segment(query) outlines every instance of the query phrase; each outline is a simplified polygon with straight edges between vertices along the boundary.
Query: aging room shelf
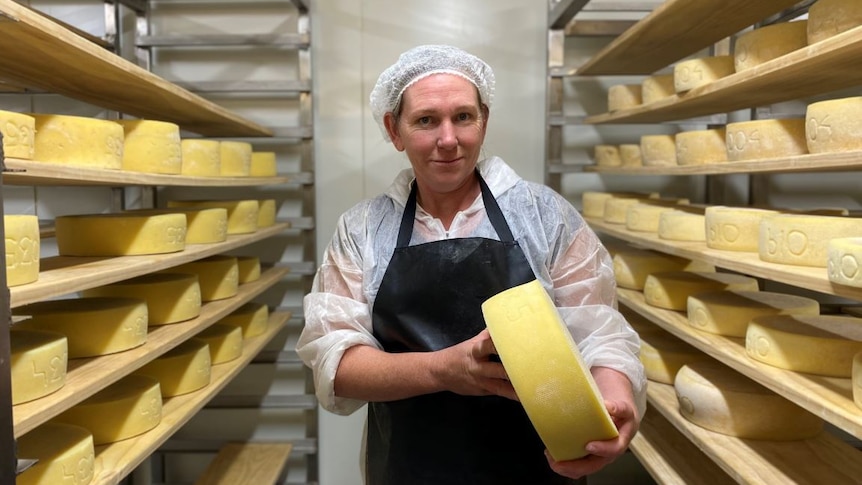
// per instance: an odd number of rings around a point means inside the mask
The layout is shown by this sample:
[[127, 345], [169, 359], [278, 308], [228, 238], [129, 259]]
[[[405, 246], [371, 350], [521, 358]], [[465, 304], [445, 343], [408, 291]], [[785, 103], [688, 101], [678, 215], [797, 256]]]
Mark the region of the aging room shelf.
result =
[[4, 53], [0, 60], [0, 76], [18, 85], [37, 88], [138, 117], [173, 122], [186, 130], [209, 136], [248, 136], [261, 137], [272, 136], [270, 130], [197, 95], [191, 93], [112, 53], [13, 0], [0, 0], [0, 49]]
[[725, 77], [680, 95], [676, 95], [651, 103], [633, 108], [586, 117], [586, 123], [596, 124], [613, 123], [650, 123], [691, 118], [703, 115], [728, 112], [745, 108], [751, 108], [818, 95], [859, 85], [862, 81], [862, 25], [746, 70]]
[[202, 306], [201, 313], [196, 319], [174, 324], [149, 327], [147, 342], [142, 346], [119, 353], [90, 358], [69, 360], [66, 383], [62, 388], [43, 398], [13, 406], [14, 431], [17, 438], [109, 385], [161, 355], [219, 320], [277, 283], [288, 271], [284, 268], [272, 268], [264, 272], [258, 280], [240, 286], [238, 294], [231, 298], [207, 303]]

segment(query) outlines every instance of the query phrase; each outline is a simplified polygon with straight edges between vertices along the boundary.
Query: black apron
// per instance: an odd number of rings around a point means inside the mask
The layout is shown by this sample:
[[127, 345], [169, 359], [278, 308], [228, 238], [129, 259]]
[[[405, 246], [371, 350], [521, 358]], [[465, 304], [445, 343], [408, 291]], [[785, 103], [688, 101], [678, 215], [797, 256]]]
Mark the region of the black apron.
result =
[[[575, 483], [551, 471], [543, 452], [545, 448], [519, 402], [496, 396], [463, 396], [450, 392], [440, 392], [396, 401], [369, 403], [368, 414], [366, 480], [368, 485], [484, 485], [546, 485]], [[387, 352], [437, 351], [476, 336], [485, 326], [480, 305], [488, 298], [504, 290], [534, 280], [535, 276], [487, 185], [477, 171], [486, 212], [501, 241], [477, 237], [446, 240], [409, 246], [415, 217], [417, 187], [414, 183], [403, 214], [396, 247], [378, 292], [372, 315], [373, 333]]]

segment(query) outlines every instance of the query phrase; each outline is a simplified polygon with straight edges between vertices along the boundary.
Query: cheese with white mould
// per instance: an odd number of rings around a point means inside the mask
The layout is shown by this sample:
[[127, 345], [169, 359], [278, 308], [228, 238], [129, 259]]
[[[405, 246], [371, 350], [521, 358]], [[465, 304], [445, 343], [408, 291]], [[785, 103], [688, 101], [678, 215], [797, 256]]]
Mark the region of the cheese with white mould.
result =
[[778, 214], [779, 212], [774, 210], [745, 207], [712, 206], [705, 209], [706, 237], [707, 247], [715, 249], [744, 252], [758, 252], [760, 222], [764, 217]]
[[674, 135], [643, 135], [640, 140], [642, 162], [644, 166], [676, 166], [676, 144]]
[[677, 165], [700, 165], [727, 161], [726, 132], [725, 127], [705, 130], [697, 130], [677, 133], [675, 137], [677, 161]]
[[646, 278], [643, 291], [646, 303], [652, 306], [671, 310], [686, 311], [689, 296], [707, 292], [728, 290], [759, 291], [757, 279], [747, 276], [729, 273], [711, 272], [676, 271], [650, 273]]
[[226, 241], [228, 233], [228, 211], [223, 207], [172, 207], [174, 208], [138, 209], [124, 211], [130, 214], [161, 214], [178, 213], [186, 216], [186, 225], [185, 244], [209, 244]]
[[807, 20], [802, 20], [777, 23], [742, 33], [737, 38], [734, 45], [734, 66], [736, 72], [741, 72], [782, 56], [806, 46], [807, 42]]
[[210, 352], [211, 365], [216, 365], [234, 360], [242, 355], [243, 341], [242, 328], [238, 326], [227, 324], [216, 323], [208, 327], [195, 335], [195, 339], [199, 339], [207, 342]]
[[690, 210], [686, 209], [676, 208], [675, 210], [663, 212], [659, 217], [658, 235], [660, 239], [676, 241], [705, 241], [706, 237], [705, 222], [705, 215], [697, 209]]
[[11, 380], [11, 401], [13, 405], [35, 400], [51, 394], [64, 386], [66, 378], [68, 358], [68, 339], [62, 334], [48, 331], [19, 329], [19, 325], [15, 325], [9, 333]]
[[807, 42], [809, 45], [839, 34], [856, 27], [862, 24], [862, 4], [857, 0], [818, 0], [808, 8]]
[[6, 270], [7, 286], [11, 287], [18, 286], [34, 282], [38, 280], [40, 268], [40, 230], [37, 216], [31, 215], [4, 215]]
[[268, 326], [269, 312], [267, 305], [255, 302], [248, 302], [221, 319], [219, 323], [232, 325], [240, 327], [243, 333], [243, 338], [251, 338], [263, 334], [266, 330]]
[[171, 273], [188, 273], [197, 275], [200, 290], [201, 300], [205, 302], [219, 300], [235, 296], [238, 292], [238, 266], [236, 257], [223, 255], [215, 255], [178, 266], [167, 271]]
[[641, 155], [641, 148], [639, 144], [622, 144], [619, 146], [619, 150], [621, 161], [621, 166], [626, 167], [638, 167], [643, 166], [643, 163]]
[[655, 251], [631, 247], [618, 251], [613, 257], [614, 274], [617, 285], [623, 288], [639, 290], [644, 289], [649, 274], [672, 271], [715, 272], [715, 267], [711, 264], [695, 260], [690, 260], [680, 257]]
[[746, 336], [746, 354], [753, 359], [780, 368], [792, 371], [834, 377], [851, 378], [854, 355], [862, 351], [862, 319], [848, 316], [828, 315], [794, 315], [765, 316], [753, 318], [749, 324]]
[[227, 209], [227, 235], [254, 233], [258, 228], [258, 224], [260, 205], [258, 200], [172, 200], [167, 203], [168, 208], [187, 207], [209, 208], [218, 207]]
[[253, 256], [237, 256], [238, 278], [238, 283], [243, 284], [255, 281], [259, 279], [261, 274], [261, 269], [260, 258]]
[[161, 422], [162, 412], [162, 399], [159, 381], [153, 378], [141, 375], [131, 374], [112, 384], [64, 412], [54, 419], [55, 422], [65, 423], [84, 427], [92, 432], [95, 445], [107, 444], [140, 435], [154, 428]]
[[83, 290], [82, 294], [86, 297], [138, 298], [146, 302], [148, 316], [147, 323], [151, 326], [156, 326], [175, 323], [192, 319], [198, 316], [201, 310], [201, 295], [197, 275], [193, 274], [175, 273], [153, 273], [90, 289]]
[[585, 191], [582, 195], [582, 212], [584, 217], [588, 217], [603, 218], [605, 211], [605, 204], [608, 199], [616, 197], [625, 197], [629, 198], [633, 197], [644, 198], [657, 198], [659, 193], [644, 193], [640, 194], [634, 193], [621, 193], [609, 192]]
[[190, 393], [205, 387], [210, 383], [211, 375], [211, 358], [210, 351], [207, 341], [191, 338], [183, 342], [137, 370], [133, 374], [151, 377], [158, 381], [162, 397], [166, 398]]
[[86, 428], [65, 424], [48, 422], [40, 425], [19, 438], [17, 442], [17, 454], [22, 458], [37, 460], [35, 464], [14, 478], [17, 485], [87, 485], [93, 481], [95, 470], [95, 451], [92, 434]]
[[758, 440], [789, 441], [801, 440], [816, 437], [822, 430], [823, 420], [790, 401], [717, 361], [701, 361], [688, 364], [680, 369], [675, 379], [674, 386], [679, 404], [679, 413], [693, 424], [712, 431], [739, 438]]
[[124, 143], [124, 131], [121, 125], [113, 121], [75, 116], [46, 114], [32, 114], [36, 125], [34, 160], [38, 161], [105, 169], [121, 169]]
[[92, 357], [120, 352], [141, 346], [147, 341], [148, 309], [146, 301], [139, 298], [85, 297], [42, 301], [12, 309], [14, 315], [30, 317], [16, 325], [22, 328], [50, 330], [65, 335], [68, 339], [68, 358]]
[[806, 128], [807, 148], [810, 153], [829, 153], [862, 150], [862, 100], [862, 96], [816, 102], [808, 105], [806, 112]]
[[788, 118], [784, 119], [771, 119], [729, 123], [726, 127], [726, 135], [727, 157], [729, 161], [735, 161], [767, 159], [801, 155], [808, 153], [804, 118]]
[[608, 93], [608, 106], [610, 112], [634, 108], [643, 104], [641, 85], [614, 85], [609, 88]]
[[733, 337], [745, 337], [749, 322], [756, 317], [774, 315], [818, 315], [820, 311], [819, 302], [811, 298], [788, 294], [764, 291], [744, 291], [725, 290], [721, 291], [693, 294], [687, 298], [687, 322], [695, 329], [709, 333]]
[[220, 175], [232, 177], [245, 177], [250, 175], [252, 155], [253, 151], [251, 143], [246, 142], [228, 141], [220, 141]]
[[672, 210], [680, 205], [685, 205], [689, 203], [689, 199], [681, 199], [666, 202], [660, 199], [653, 201], [645, 200], [631, 206], [627, 209], [625, 223], [628, 230], [639, 232], [646, 232], [657, 233], [661, 214], [666, 211]]
[[662, 74], [647, 77], [642, 83], [642, 100], [643, 104], [649, 104], [669, 97], [675, 95], [674, 78], [673, 74]]
[[855, 404], [862, 410], [862, 352], [858, 352], [854, 357], [852, 365], [852, 393]]
[[194, 139], [181, 139], [181, 146], [182, 162], [181, 175], [192, 176], [215, 177], [220, 176], [221, 164], [220, 142], [216, 140]]
[[259, 205], [258, 220], [257, 224], [259, 228], [270, 227], [276, 224], [277, 206], [275, 199], [263, 199], [258, 201]]
[[828, 242], [827, 251], [827, 267], [829, 280], [834, 283], [856, 287], [862, 287], [862, 237], [833, 238]]
[[186, 218], [184, 214], [173, 213], [148, 215], [125, 212], [123, 213], [97, 214], [60, 216], [55, 218], [55, 233], [59, 254], [63, 256], [124, 256], [161, 254], [181, 251], [185, 248]]
[[591, 441], [615, 438], [618, 433], [604, 405], [600, 392], [575, 343], [548, 294], [537, 279], [504, 291], [485, 301], [482, 305], [483, 315], [498, 354], [519, 399], [538, 434], [552, 457], [558, 461], [575, 459], [586, 455], [585, 444]]
[[150, 120], [132, 120], [125, 119], [116, 121], [124, 128], [124, 143], [122, 163], [122, 169], [130, 171], [161, 174], [180, 174], [182, 167], [182, 153], [179, 126], [173, 123]]
[[614, 145], [596, 145], [594, 148], [594, 155], [596, 166], [621, 166], [622, 163], [618, 146]]
[[669, 333], [663, 330], [662, 332], [651, 332], [641, 336], [641, 342], [639, 358], [644, 367], [645, 374], [648, 380], [672, 385], [676, 375], [680, 368], [689, 363], [710, 359], [708, 355]]
[[760, 225], [759, 238], [759, 256], [761, 260], [774, 263], [827, 268], [828, 265], [828, 246], [832, 239], [859, 236], [862, 232], [862, 218], [822, 216], [798, 214], [780, 214], [763, 218]]
[[722, 56], [715, 56], [686, 60], [678, 62], [674, 67], [673, 78], [675, 93], [682, 93], [690, 90], [710, 83], [734, 73], [735, 69], [733, 56], [727, 55]]
[[25, 114], [0, 110], [0, 130], [3, 136], [3, 152], [5, 157], [32, 160], [34, 156], [35, 146], [35, 118]]
[[275, 152], [263, 152], [253, 151], [251, 161], [249, 175], [255, 177], [272, 177], [277, 176], [277, 161]]

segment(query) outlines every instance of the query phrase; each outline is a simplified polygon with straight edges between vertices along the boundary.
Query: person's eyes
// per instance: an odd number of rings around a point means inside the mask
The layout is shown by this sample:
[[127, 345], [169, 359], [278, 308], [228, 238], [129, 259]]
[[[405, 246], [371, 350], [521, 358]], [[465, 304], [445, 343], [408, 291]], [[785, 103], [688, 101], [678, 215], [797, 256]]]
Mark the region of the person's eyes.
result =
[[473, 117], [468, 113], [464, 112], [458, 114], [458, 120], [461, 121], [468, 121]]
[[423, 116], [417, 120], [418, 124], [423, 125], [429, 125], [431, 122], [431, 117], [429, 116]]

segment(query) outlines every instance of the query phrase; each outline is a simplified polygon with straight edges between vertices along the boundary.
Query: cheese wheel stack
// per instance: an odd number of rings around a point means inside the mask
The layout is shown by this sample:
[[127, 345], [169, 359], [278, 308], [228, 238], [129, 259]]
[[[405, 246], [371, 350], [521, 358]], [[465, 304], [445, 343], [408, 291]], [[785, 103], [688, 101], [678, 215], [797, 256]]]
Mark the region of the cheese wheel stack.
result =
[[681, 166], [690, 165], [700, 165], [727, 161], [726, 132], [725, 128], [716, 128], [714, 129], [689, 131], [676, 134], [675, 139], [676, 146], [677, 164]]
[[220, 141], [220, 175], [230, 177], [246, 177], [250, 175], [253, 149], [251, 144], [247, 142], [227, 141]]
[[642, 100], [643, 104], [649, 104], [669, 97], [675, 94], [674, 78], [673, 74], [663, 74], [647, 77], [642, 83]]
[[211, 365], [216, 365], [234, 360], [242, 355], [243, 342], [242, 327], [228, 324], [217, 323], [208, 327], [197, 334], [195, 338], [206, 342], [209, 348]]
[[603, 219], [605, 223], [620, 224], [625, 224], [629, 208], [635, 205], [646, 201], [647, 199], [640, 197], [608, 197], [605, 202], [605, 207], [603, 213]]
[[594, 146], [594, 156], [596, 165], [602, 167], [617, 167], [622, 165], [622, 162], [618, 146], [614, 145], [608, 145], [604, 144]]
[[616, 85], [610, 87], [608, 93], [608, 107], [610, 112], [621, 110], [630, 109], [643, 104], [641, 85]]
[[167, 203], [168, 208], [186, 208], [190, 207], [205, 208], [224, 208], [227, 212], [227, 235], [254, 233], [258, 228], [258, 223], [260, 207], [259, 201], [255, 200], [172, 200]]
[[808, 8], [807, 42], [809, 45], [839, 34], [862, 24], [862, 4], [856, 0], [818, 0]]
[[124, 213], [140, 215], [171, 214], [183, 214], [186, 219], [186, 225], [185, 244], [209, 244], [226, 241], [228, 233], [228, 211], [223, 207], [172, 207], [174, 208], [150, 209], [137, 209], [125, 211]]
[[257, 177], [272, 177], [277, 176], [277, 161], [275, 152], [261, 152], [253, 151], [252, 154], [250, 169], [250, 176]]
[[820, 311], [819, 301], [806, 297], [781, 293], [761, 291], [741, 291], [727, 290], [722, 291], [694, 294], [688, 297], [687, 304], [688, 323], [696, 329], [710, 333], [733, 337], [745, 337], [749, 323], [755, 317], [775, 315], [818, 315]]
[[794, 51], [807, 45], [807, 20], [778, 23], [748, 31], [738, 36], [734, 45], [734, 66], [737, 73], [754, 67]]
[[147, 325], [156, 326], [175, 323], [192, 319], [198, 316], [201, 310], [201, 294], [197, 275], [180, 273], [153, 273], [94, 288], [85, 290], [81, 293], [86, 297], [138, 298], [146, 302], [148, 316]]
[[609, 192], [585, 191], [582, 195], [582, 212], [584, 217], [604, 218], [605, 210], [605, 204], [607, 200], [615, 197], [632, 198], [658, 198], [658, 193], [631, 193]]
[[715, 272], [714, 266], [704, 262], [682, 258], [668, 254], [650, 250], [631, 247], [618, 251], [613, 258], [614, 272], [617, 285], [623, 288], [643, 290], [649, 274], [672, 271]]
[[268, 326], [269, 312], [268, 308], [265, 304], [253, 302], [249, 302], [244, 304], [239, 308], [221, 319], [219, 323], [237, 326], [241, 328], [244, 339], [254, 337], [264, 333]]
[[732, 251], [749, 252], [758, 252], [759, 240], [760, 223], [764, 217], [779, 214], [777, 210], [762, 209], [746, 207], [713, 206], [705, 208], [706, 243], [709, 248]]
[[683, 93], [701, 86], [705, 85], [734, 73], [735, 71], [733, 56], [726, 55], [724, 56], [715, 56], [686, 60], [678, 62], [674, 67], [673, 80], [676, 93]]
[[862, 106], [862, 97], [851, 97], [817, 102], [808, 105], [806, 112], [806, 132], [807, 148], [810, 153], [831, 153], [858, 150], [862, 150]]
[[15, 481], [16, 485], [53, 485], [62, 484], [87, 485], [93, 481], [95, 470], [95, 449], [92, 435], [86, 428], [65, 424], [48, 422], [41, 425], [19, 438], [17, 442], [19, 457], [37, 460], [35, 464], [16, 477]]
[[840, 284], [857, 287], [862, 287], [862, 237], [849, 237], [847, 238], [836, 238], [829, 241], [827, 248], [827, 265], [829, 281]]
[[9, 333], [10, 351], [11, 383], [12, 405], [32, 401], [50, 394], [63, 387], [66, 378], [68, 355], [68, 347], [67, 338], [60, 333], [38, 330], [29, 330], [19, 329], [17, 324]]
[[124, 144], [122, 162], [122, 169], [130, 171], [161, 174], [180, 174], [182, 169], [182, 153], [179, 126], [173, 123], [149, 120], [117, 120], [124, 130]]
[[233, 297], [238, 293], [238, 266], [236, 257], [224, 255], [215, 255], [178, 266], [167, 271], [171, 273], [189, 273], [197, 276], [202, 302], [208, 302]]
[[105, 169], [122, 169], [124, 134], [122, 126], [113, 121], [74, 116], [46, 114], [33, 114], [36, 126], [34, 160], [38, 161]]
[[734, 290], [751, 291], [759, 291], [757, 280], [751, 277], [727, 273], [709, 272], [674, 271], [651, 273], [645, 281], [644, 292], [645, 302], [652, 306], [671, 310], [686, 311], [689, 296], [714, 291]]
[[193, 338], [181, 343], [169, 351], [140, 368], [133, 374], [151, 377], [158, 381], [162, 397], [171, 397], [190, 393], [205, 387], [210, 383], [211, 373], [211, 357], [208, 342]]
[[259, 279], [261, 274], [261, 266], [259, 258], [254, 256], [237, 256], [238, 276], [238, 283], [243, 284], [255, 281]]
[[181, 157], [182, 161], [181, 174], [189, 176], [215, 177], [220, 176], [221, 166], [221, 161], [220, 142], [216, 140], [192, 139], [181, 139]]
[[855, 404], [862, 410], [862, 352], [855, 354], [852, 365], [852, 393]]
[[828, 249], [830, 241], [837, 238], [854, 237], [862, 234], [862, 218], [822, 216], [799, 214], [781, 214], [767, 217], [761, 221], [759, 236], [759, 256], [761, 260], [775, 263], [826, 268], [828, 264]]
[[38, 280], [40, 268], [40, 236], [39, 225], [37, 216], [31, 215], [4, 215], [4, 222], [7, 286], [12, 287], [34, 282]]
[[662, 212], [659, 216], [658, 235], [660, 239], [676, 241], [706, 241], [706, 235], [704, 209], [690, 206], [686, 207], [679, 207], [671, 211]]
[[25, 114], [0, 110], [0, 130], [3, 136], [3, 152], [5, 157], [32, 160], [34, 156], [35, 146], [35, 118]]
[[663, 332], [651, 332], [646, 335], [642, 335], [639, 358], [643, 365], [647, 379], [666, 384], [673, 384], [677, 373], [683, 366], [691, 363], [710, 359], [709, 356], [669, 333]]
[[642, 162], [644, 166], [676, 166], [676, 144], [674, 135], [643, 135], [640, 140]]
[[808, 153], [804, 118], [788, 118], [747, 121], [726, 124], [726, 135], [727, 157], [729, 161], [745, 161], [786, 157], [800, 155]]
[[626, 167], [638, 167], [643, 166], [640, 144], [622, 144], [619, 146], [619, 150], [621, 161], [621, 166]]
[[126, 213], [74, 215], [55, 217], [56, 237], [59, 254], [63, 256], [98, 256], [102, 257], [161, 254], [181, 251], [185, 248], [186, 216], [178, 213], [158, 214], [156, 215]]
[[642, 201], [631, 206], [627, 209], [625, 222], [627, 230], [638, 232], [646, 232], [657, 233], [661, 214], [667, 211], [674, 210], [676, 204], [666, 204], [650, 203], [646, 201]]

